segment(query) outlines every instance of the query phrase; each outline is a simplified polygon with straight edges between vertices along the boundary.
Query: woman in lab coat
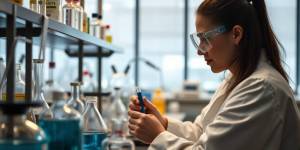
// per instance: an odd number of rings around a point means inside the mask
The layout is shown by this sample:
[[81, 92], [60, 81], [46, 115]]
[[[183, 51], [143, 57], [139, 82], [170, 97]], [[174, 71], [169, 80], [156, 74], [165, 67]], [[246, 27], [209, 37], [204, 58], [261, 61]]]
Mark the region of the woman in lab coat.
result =
[[191, 35], [192, 40], [197, 48], [198, 55], [203, 55], [212, 71], [216, 73], [228, 70], [229, 74], [221, 84], [209, 103], [202, 111], [200, 115], [196, 118], [194, 122], [181, 122], [162, 116], [157, 110], [148, 100], [144, 99], [147, 114], [139, 112], [140, 109], [138, 101], [135, 97], [130, 104], [129, 117], [129, 126], [130, 133], [145, 143], [150, 144], [149, 149], [155, 149], [160, 150], [164, 149], [173, 150], [189, 149], [198, 150], [300, 150], [300, 117], [292, 90], [288, 83], [288, 76], [284, 70], [281, 63], [279, 43], [270, 25], [264, 0], [205, 0], [198, 8], [196, 12], [196, 25], [197, 33]]

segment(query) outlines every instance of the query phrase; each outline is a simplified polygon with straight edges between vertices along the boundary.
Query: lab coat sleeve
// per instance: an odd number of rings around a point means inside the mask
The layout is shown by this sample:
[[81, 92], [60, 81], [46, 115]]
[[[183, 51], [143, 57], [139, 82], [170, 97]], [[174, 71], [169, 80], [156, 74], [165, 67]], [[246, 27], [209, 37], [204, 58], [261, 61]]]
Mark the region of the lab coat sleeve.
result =
[[241, 83], [233, 90], [226, 100], [223, 107], [219, 112], [213, 122], [208, 125], [197, 142], [190, 141], [175, 135], [167, 131], [160, 134], [151, 144], [149, 148], [151, 150], [157, 149], [157, 147], [161, 150], [165, 149], [170, 150], [177, 150], [181, 149], [188, 150], [219, 150], [223, 149], [238, 150], [263, 150], [263, 145], [268, 144], [267, 140], [270, 140], [272, 132], [277, 129], [278, 125], [283, 121], [277, 115], [273, 108], [273, 101], [277, 99], [274, 96], [274, 90], [271, 85], [262, 79], [249, 79]]
[[168, 126], [167, 131], [168, 131], [179, 137], [185, 138], [186, 139], [190, 141], [197, 141], [202, 133], [203, 133], [203, 130], [201, 126], [200, 122], [202, 115], [199, 115], [194, 122], [194, 123], [189, 121], [183, 122], [169, 118], [168, 119]]

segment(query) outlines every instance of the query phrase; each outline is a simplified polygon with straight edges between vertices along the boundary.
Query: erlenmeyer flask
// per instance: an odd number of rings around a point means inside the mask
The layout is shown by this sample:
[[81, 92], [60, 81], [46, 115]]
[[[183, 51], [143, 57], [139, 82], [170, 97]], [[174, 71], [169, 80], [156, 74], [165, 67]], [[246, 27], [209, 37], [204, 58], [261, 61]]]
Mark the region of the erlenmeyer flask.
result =
[[34, 102], [38, 102], [43, 104], [43, 106], [39, 108], [35, 109], [33, 109], [34, 114], [38, 116], [42, 113], [45, 115], [50, 115], [47, 117], [51, 117], [52, 114], [50, 110], [49, 106], [46, 101], [44, 97], [43, 88], [43, 66], [44, 60], [40, 59], [34, 59], [33, 62], [33, 74], [34, 78], [33, 99]]
[[72, 89], [71, 97], [67, 104], [70, 107], [76, 110], [82, 114], [84, 110], [84, 105], [80, 98], [80, 83], [78, 82], [73, 82], [69, 85], [71, 85]]
[[104, 121], [97, 108], [97, 97], [89, 97], [87, 101], [87, 105], [85, 110], [83, 114], [83, 149], [86, 150], [100, 150], [102, 141], [106, 138], [107, 134], [107, 127]]

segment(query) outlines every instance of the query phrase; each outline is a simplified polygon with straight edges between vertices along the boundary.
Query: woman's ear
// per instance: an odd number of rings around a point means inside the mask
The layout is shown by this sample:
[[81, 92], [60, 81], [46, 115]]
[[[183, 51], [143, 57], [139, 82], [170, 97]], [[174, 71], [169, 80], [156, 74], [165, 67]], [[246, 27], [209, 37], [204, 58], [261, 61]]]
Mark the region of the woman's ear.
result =
[[243, 37], [244, 33], [243, 35], [244, 31], [243, 27], [242, 27], [239, 25], [235, 25], [232, 29], [232, 35], [233, 37], [232, 38], [235, 45], [239, 45], [240, 42]]

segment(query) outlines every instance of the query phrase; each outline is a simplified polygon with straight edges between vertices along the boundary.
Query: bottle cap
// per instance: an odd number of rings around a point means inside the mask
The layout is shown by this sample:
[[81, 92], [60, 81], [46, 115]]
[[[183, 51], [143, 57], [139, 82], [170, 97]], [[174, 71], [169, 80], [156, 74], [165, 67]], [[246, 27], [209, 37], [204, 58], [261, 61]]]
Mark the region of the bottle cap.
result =
[[82, 84], [79, 82], [71, 82], [70, 85], [73, 86], [80, 86]]
[[102, 20], [103, 17], [100, 13], [98, 16], [98, 19]]
[[98, 13], [92, 13], [92, 18], [98, 18], [99, 17]]
[[49, 62], [49, 68], [55, 68], [55, 62]]

